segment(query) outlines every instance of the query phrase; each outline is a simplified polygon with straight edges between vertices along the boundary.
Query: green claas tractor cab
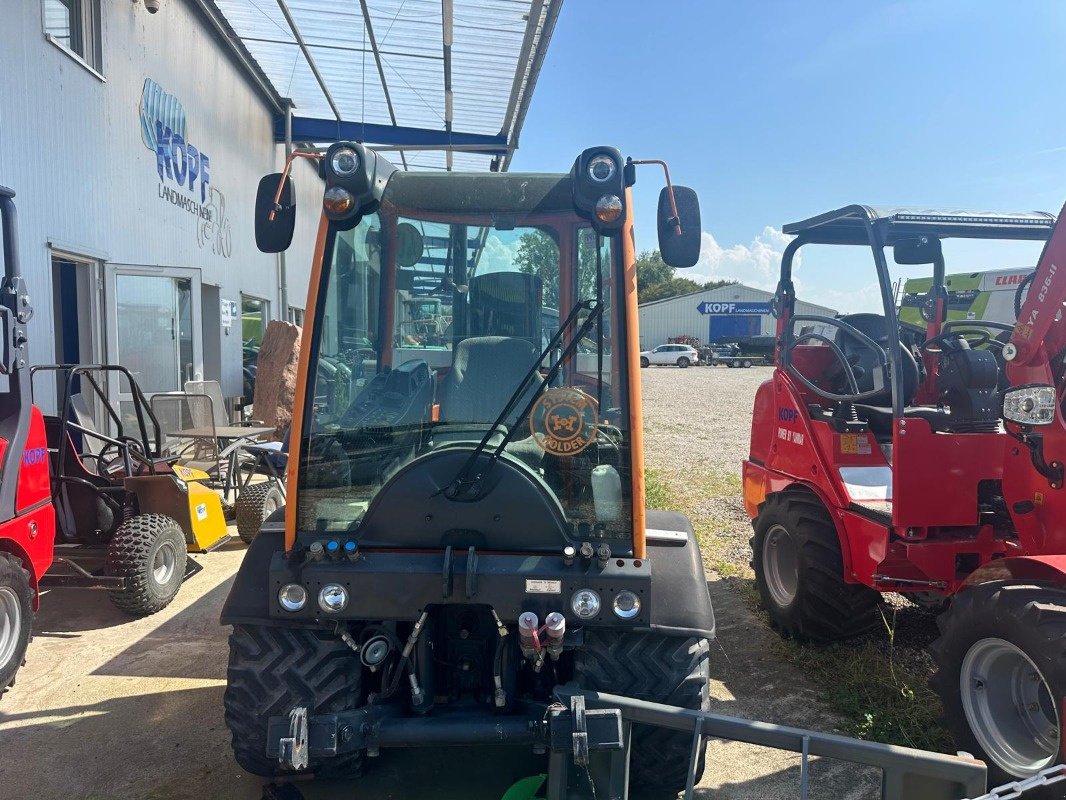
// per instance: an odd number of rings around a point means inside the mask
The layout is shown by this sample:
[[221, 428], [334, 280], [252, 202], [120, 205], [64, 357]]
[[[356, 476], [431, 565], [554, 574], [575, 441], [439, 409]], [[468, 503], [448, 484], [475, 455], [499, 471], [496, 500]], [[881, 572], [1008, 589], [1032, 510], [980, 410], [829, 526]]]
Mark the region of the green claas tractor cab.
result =
[[[221, 617], [233, 630], [224, 710], [239, 765], [260, 776], [308, 770], [320, 775], [354, 773], [382, 747], [501, 744], [547, 747], [546, 713], [562, 684], [706, 710], [709, 646], [715, 624], [698, 546], [690, 524], [681, 514], [645, 511], [632, 198], [635, 165], [610, 146], [585, 150], [566, 174], [403, 172], [361, 144], [338, 143], [317, 159], [325, 185], [322, 222], [311, 277], [290, 448], [287, 507], [266, 521], [247, 553]], [[693, 745], [689, 732], [633, 727], [632, 784], [683, 789]], [[666, 185], [659, 202], [660, 249], [669, 264], [694, 265], [699, 252], [699, 210], [694, 191]], [[261, 182], [256, 221], [260, 249], [278, 252], [291, 241], [296, 210], [288, 169]], [[349, 392], [330, 392], [344, 402], [320, 402], [318, 361], [355, 340], [373, 343]], [[416, 299], [432, 312], [433, 336], [408, 335]]]

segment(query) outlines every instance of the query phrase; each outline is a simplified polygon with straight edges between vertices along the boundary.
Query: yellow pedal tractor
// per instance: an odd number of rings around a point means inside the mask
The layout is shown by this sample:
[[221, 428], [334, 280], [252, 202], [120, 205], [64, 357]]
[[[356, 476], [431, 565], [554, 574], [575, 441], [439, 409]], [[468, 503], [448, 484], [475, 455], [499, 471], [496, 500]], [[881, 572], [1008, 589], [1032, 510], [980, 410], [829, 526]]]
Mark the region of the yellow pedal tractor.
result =
[[[238, 763], [261, 776], [309, 769], [319, 775], [355, 772], [381, 748], [456, 744], [549, 746], [546, 714], [564, 683], [699, 710], [708, 705], [709, 647], [715, 621], [692, 525], [679, 513], [645, 511], [632, 195], [636, 165], [610, 146], [585, 150], [566, 174], [403, 172], [363, 145], [338, 142], [319, 161], [325, 182], [324, 211], [311, 279], [287, 469], [287, 506], [266, 521], [249, 548], [221, 616], [233, 629], [224, 711]], [[633, 785], [683, 789], [694, 748], [691, 732], [634, 726], [631, 771]], [[684, 268], [696, 262], [700, 243], [699, 203], [691, 189], [666, 186], [659, 201], [660, 250], [667, 263]], [[291, 179], [275, 174], [261, 182], [256, 220], [259, 248], [273, 253], [289, 246], [295, 217]], [[323, 393], [317, 363], [370, 341], [352, 391]], [[432, 336], [413, 335], [403, 321], [415, 297], [450, 319]]]
[[[177, 465], [161, 456], [161, 429], [130, 371], [118, 365], [47, 365], [33, 368], [36, 389], [48, 374], [56, 378], [60, 415], [45, 418], [57, 528], [55, 564], [41, 584], [54, 587], [84, 586], [107, 588], [116, 607], [139, 617], [157, 612], [172, 602], [184, 580], [199, 569], [186, 552], [208, 552], [229, 539], [219, 495], [201, 483], [209, 478], [205, 472]], [[120, 405], [109, 402], [108, 380], [121, 381], [131, 400]]]

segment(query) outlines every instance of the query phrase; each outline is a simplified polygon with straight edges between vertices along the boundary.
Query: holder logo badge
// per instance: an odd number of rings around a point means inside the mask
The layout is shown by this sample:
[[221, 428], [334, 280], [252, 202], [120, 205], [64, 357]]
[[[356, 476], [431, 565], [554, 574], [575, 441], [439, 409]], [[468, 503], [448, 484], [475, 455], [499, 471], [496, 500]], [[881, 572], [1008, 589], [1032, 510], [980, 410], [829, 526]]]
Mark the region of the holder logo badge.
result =
[[596, 438], [598, 412], [596, 400], [577, 388], [555, 387], [546, 391], [536, 404], [530, 414], [530, 428], [533, 438], [542, 449], [549, 453], [560, 456], [575, 455], [589, 446]]

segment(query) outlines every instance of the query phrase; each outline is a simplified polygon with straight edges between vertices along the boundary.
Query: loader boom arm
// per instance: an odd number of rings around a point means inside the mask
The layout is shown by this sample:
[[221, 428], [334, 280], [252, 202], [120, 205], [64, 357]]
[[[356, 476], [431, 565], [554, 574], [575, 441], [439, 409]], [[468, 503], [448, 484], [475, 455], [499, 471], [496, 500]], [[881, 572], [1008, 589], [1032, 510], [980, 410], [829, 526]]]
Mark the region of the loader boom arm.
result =
[[[1017, 350], [1011, 361], [1013, 367], [1032, 367], [1054, 355], [1062, 352], [1066, 345], [1066, 321], [1058, 318], [1066, 298], [1066, 225], [1061, 224], [1066, 210], [1065, 205], [1042, 252], [1026, 298], [1020, 310], [1010, 342]], [[1012, 378], [1011, 385], [1017, 385]]]

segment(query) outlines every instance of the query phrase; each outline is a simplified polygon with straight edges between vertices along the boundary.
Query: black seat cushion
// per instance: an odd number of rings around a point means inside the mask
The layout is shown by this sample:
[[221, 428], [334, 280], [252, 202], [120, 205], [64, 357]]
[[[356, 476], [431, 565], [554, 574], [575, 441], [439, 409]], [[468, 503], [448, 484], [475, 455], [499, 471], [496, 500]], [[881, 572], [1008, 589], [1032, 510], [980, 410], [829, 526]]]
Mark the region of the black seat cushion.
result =
[[[464, 340], [458, 344], [451, 369], [443, 380], [441, 388], [441, 422], [452, 424], [470, 423], [492, 425], [514, 391], [533, 365], [539, 353], [531, 342], [524, 339], [508, 337], [472, 337]], [[509, 428], [513, 427], [536, 387], [536, 383], [532, 380], [527, 391], [504, 424]]]

